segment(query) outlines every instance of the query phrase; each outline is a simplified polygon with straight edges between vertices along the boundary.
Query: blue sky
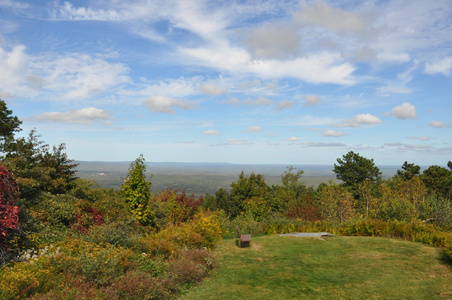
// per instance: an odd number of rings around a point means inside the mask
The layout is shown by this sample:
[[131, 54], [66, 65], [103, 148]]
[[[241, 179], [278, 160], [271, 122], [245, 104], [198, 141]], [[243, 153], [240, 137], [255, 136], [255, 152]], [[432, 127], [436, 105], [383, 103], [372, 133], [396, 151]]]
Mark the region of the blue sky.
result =
[[342, 1], [274, 1], [134, 0], [26, 1], [0, 0], [0, 96], [23, 122], [22, 136], [35, 128], [45, 142], [53, 145], [65, 143], [69, 157], [77, 160], [132, 161], [142, 153], [148, 162], [208, 162], [298, 164], [332, 164], [350, 150], [375, 160], [377, 165], [402, 165], [404, 161], [421, 165], [445, 165], [452, 157], [452, 2], [448, 0]]

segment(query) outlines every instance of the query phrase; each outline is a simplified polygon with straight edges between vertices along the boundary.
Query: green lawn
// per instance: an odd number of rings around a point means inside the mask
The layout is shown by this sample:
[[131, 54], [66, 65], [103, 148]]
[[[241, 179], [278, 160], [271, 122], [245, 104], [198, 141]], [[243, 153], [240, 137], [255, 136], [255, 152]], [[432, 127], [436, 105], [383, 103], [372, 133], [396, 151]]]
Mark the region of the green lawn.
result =
[[281, 237], [275, 235], [269, 236], [253, 237], [251, 248], [241, 248], [235, 247], [235, 240], [223, 240], [215, 251], [218, 266], [212, 276], [196, 287], [189, 290], [180, 299], [334, 299], [452, 299], [452, 267], [442, 259], [441, 250], [421, 244], [393, 239], [361, 237], [334, 237], [323, 240], [312, 238]]

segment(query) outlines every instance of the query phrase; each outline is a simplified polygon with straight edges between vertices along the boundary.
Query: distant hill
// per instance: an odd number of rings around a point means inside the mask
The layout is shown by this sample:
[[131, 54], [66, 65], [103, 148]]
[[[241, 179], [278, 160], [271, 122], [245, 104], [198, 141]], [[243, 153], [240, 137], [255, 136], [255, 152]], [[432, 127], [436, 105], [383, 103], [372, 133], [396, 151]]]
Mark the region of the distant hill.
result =
[[[186, 189], [187, 194], [203, 195], [207, 193], [214, 194], [221, 187], [229, 189], [231, 183], [237, 181], [239, 175], [243, 170], [247, 175], [252, 172], [264, 175], [267, 184], [281, 184], [280, 177], [287, 169], [287, 165], [267, 164], [241, 164], [219, 163], [207, 163], [197, 162], [193, 163], [175, 162], [146, 162], [149, 176], [152, 176], [152, 189], [155, 193], [171, 186], [180, 190]], [[81, 178], [94, 180], [102, 187], [119, 189], [122, 181], [126, 176], [131, 162], [75, 161], [79, 164], [77, 168], [77, 176]], [[323, 182], [327, 182], [331, 179], [337, 181], [333, 170], [333, 166], [327, 165], [292, 165], [296, 168], [304, 171], [302, 180], [306, 185], [316, 187]], [[393, 176], [399, 168], [398, 166], [379, 166], [384, 178], [388, 178]]]

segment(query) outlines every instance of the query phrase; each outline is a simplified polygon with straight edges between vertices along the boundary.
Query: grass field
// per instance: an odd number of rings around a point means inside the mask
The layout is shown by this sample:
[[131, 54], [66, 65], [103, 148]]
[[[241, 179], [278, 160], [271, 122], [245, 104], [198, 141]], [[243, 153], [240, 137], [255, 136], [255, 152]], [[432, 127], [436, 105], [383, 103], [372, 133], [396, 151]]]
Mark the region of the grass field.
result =
[[218, 265], [213, 275], [201, 284], [182, 295], [181, 299], [345, 299], [452, 299], [452, 266], [443, 260], [440, 249], [430, 247], [422, 244], [393, 239], [361, 237], [330, 237], [326, 241], [314, 238], [282, 237], [274, 235], [257, 237], [253, 236], [251, 248], [238, 248], [232, 239], [222, 241], [214, 252]]

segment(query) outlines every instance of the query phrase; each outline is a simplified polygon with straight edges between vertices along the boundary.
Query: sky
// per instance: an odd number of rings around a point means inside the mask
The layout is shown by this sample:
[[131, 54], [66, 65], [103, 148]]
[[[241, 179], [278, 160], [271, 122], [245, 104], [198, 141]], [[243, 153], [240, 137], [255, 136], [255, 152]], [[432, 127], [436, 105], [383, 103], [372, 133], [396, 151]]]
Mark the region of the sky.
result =
[[92, 161], [133, 161], [142, 153], [147, 162], [224, 162], [240, 164], [333, 164], [350, 150], [374, 161], [378, 165], [401, 165], [406, 161], [422, 166], [435, 165], [445, 166], [452, 157], [452, 0], [396, 0], [287, 1], [279, 0], [87, 0], [53, 1], [0, 0], [0, 96], [23, 122], [19, 136], [26, 136], [33, 128], [50, 146], [65, 143], [69, 159]]

